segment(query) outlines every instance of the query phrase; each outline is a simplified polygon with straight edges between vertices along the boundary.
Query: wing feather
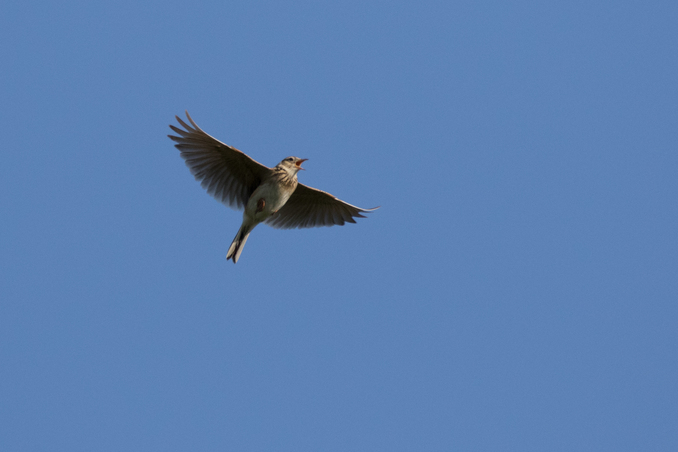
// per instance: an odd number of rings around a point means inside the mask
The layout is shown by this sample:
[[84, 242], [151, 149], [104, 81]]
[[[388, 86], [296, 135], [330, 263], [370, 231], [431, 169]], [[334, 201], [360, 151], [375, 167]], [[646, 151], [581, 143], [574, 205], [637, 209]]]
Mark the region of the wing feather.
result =
[[250, 196], [265, 177], [270, 173], [271, 169], [257, 162], [239, 150], [223, 143], [204, 132], [186, 112], [190, 125], [177, 116], [176, 119], [183, 129], [173, 125], [169, 127], [179, 136], [167, 135], [175, 142], [175, 146], [179, 151], [187, 166], [195, 178], [207, 192], [221, 202], [233, 208], [243, 209]]
[[364, 217], [363, 213], [374, 211], [378, 208], [364, 209], [347, 203], [326, 192], [299, 183], [295, 191], [285, 205], [274, 215], [267, 219], [266, 223], [275, 228], [285, 229], [296, 228], [305, 228], [325, 226], [342, 225], [348, 222], [355, 223], [354, 217]]

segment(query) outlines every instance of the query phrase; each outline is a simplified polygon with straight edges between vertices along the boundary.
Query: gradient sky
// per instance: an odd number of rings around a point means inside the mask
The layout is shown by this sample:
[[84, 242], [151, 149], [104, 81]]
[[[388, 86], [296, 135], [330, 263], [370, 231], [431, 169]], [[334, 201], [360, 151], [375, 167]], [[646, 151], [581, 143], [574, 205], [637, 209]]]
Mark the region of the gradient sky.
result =
[[[4, 2], [0, 10], [0, 117], [4, 134], [0, 183], [0, 447], [5, 451], [669, 451], [678, 449], [678, 8], [673, 1], [295, 2]], [[309, 159], [299, 180], [361, 207], [383, 206], [356, 225], [308, 230], [277, 230], [261, 225], [252, 233], [237, 266], [224, 258], [243, 217], [208, 196], [190, 174], [168, 137], [170, 123], [187, 109], [203, 130], [271, 167], [290, 154]]]

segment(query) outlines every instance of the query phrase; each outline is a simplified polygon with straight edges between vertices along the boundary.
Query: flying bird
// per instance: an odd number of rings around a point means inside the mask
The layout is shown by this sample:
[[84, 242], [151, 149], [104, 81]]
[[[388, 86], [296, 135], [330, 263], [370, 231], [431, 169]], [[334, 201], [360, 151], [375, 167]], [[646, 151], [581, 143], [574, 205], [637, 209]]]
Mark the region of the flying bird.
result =
[[227, 206], [237, 209], [244, 209], [242, 224], [228, 250], [227, 259], [236, 263], [251, 232], [259, 224], [263, 222], [275, 228], [285, 229], [340, 225], [346, 222], [355, 223], [354, 217], [364, 217], [363, 213], [374, 211], [378, 208], [366, 209], [357, 207], [340, 200], [329, 193], [298, 183], [297, 176], [305, 159], [291, 156], [284, 159], [272, 169], [257, 162], [239, 150], [223, 143], [204, 132], [186, 112], [190, 125], [177, 116], [177, 120], [183, 129], [173, 125], [169, 127], [180, 136], [170, 135], [190, 171], [208, 193]]

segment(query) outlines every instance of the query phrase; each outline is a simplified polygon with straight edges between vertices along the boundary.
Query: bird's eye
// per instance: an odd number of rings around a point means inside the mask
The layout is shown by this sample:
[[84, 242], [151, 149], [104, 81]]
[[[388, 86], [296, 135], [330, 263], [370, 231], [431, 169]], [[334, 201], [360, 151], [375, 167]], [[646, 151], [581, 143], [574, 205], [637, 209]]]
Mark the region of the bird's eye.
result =
[[290, 157], [289, 157], [284, 160], [288, 161], [290, 161], [294, 160]]

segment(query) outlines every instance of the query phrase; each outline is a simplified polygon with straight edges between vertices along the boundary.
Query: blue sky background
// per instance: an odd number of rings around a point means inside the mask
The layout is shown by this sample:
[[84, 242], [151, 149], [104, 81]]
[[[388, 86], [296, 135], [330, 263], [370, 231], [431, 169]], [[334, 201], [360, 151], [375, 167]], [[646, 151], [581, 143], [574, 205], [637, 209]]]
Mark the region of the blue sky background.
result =
[[[423, 451], [565, 451], [678, 450], [678, 7], [674, 1], [279, 2], [3, 2], [0, 17], [2, 160], [0, 179], [0, 443], [5, 451], [52, 450]], [[357, 225], [293, 231], [257, 227], [236, 266], [224, 258], [242, 217], [209, 197], [192, 177], [167, 135], [175, 116], [186, 109], [205, 131], [271, 166], [290, 154], [310, 158], [300, 180], [362, 207], [383, 206]]]

